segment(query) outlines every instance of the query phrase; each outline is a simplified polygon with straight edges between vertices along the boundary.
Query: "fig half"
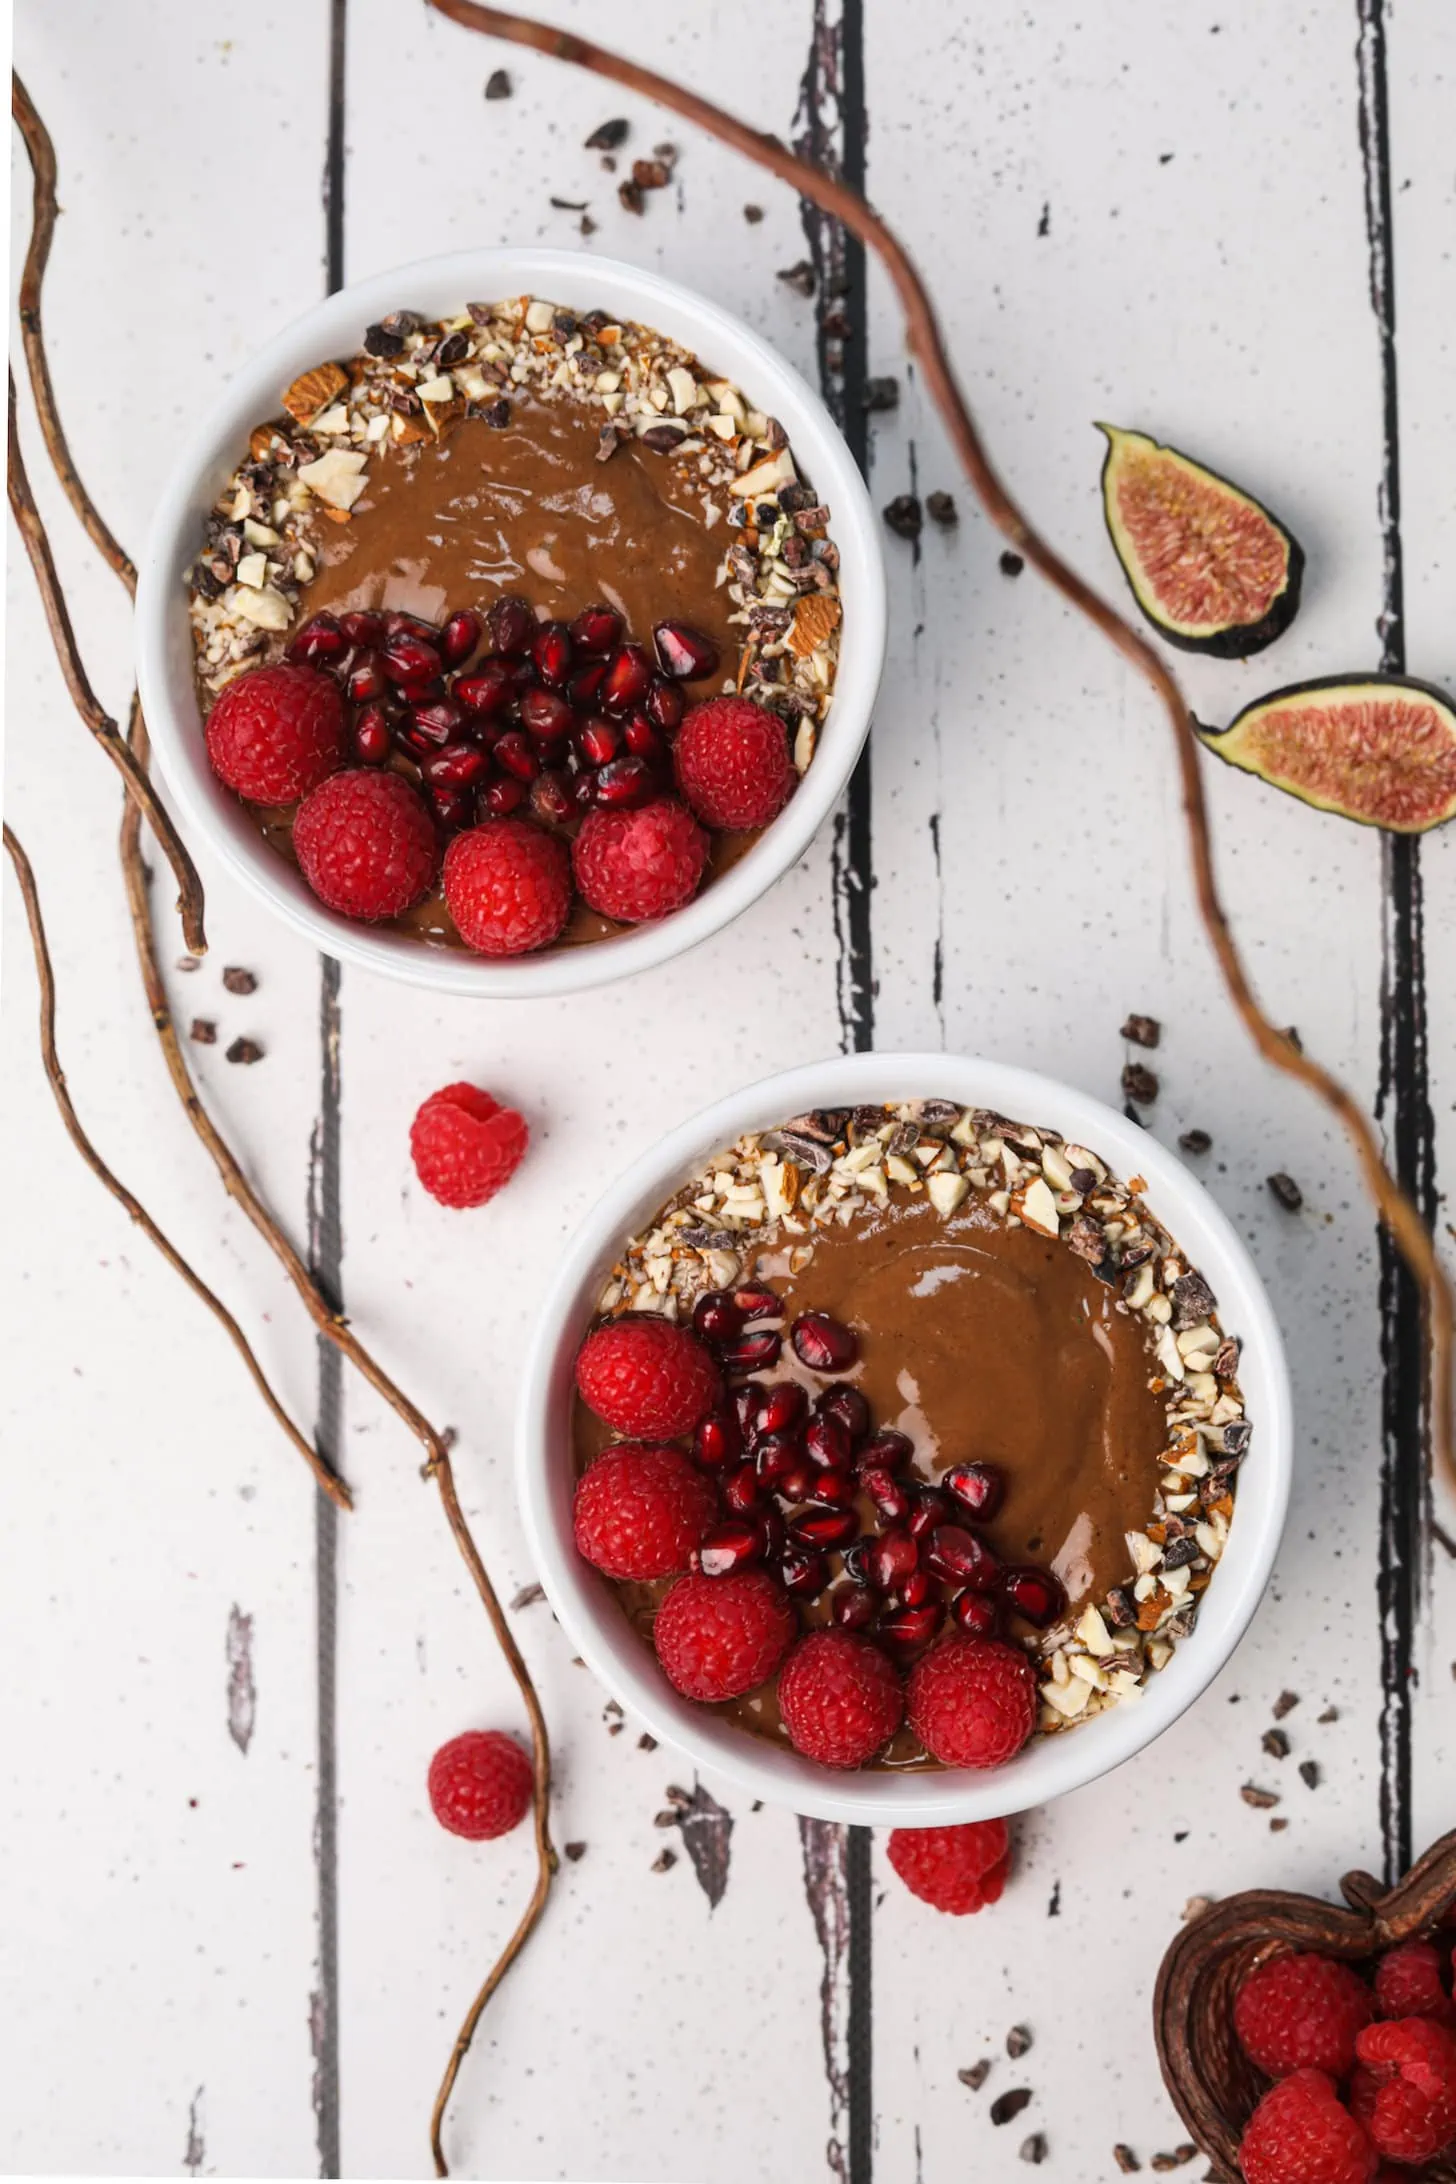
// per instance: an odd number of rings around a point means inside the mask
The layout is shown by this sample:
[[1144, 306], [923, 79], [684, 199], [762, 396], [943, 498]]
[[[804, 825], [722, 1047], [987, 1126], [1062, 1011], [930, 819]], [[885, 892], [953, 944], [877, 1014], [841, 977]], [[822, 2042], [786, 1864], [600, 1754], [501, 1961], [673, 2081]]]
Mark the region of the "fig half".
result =
[[1253, 497], [1181, 452], [1140, 433], [1099, 424], [1109, 443], [1101, 479], [1106, 526], [1136, 601], [1144, 614], [1169, 642], [1183, 649], [1226, 658], [1244, 658], [1268, 646], [1290, 625], [1298, 605], [1305, 556], [1291, 533]]
[[1391, 832], [1422, 833], [1456, 816], [1456, 703], [1437, 687], [1399, 677], [1375, 673], [1357, 677], [1330, 677], [1279, 690], [1248, 705], [1222, 732], [1199, 727], [1200, 738], [1217, 756], [1314, 806]]

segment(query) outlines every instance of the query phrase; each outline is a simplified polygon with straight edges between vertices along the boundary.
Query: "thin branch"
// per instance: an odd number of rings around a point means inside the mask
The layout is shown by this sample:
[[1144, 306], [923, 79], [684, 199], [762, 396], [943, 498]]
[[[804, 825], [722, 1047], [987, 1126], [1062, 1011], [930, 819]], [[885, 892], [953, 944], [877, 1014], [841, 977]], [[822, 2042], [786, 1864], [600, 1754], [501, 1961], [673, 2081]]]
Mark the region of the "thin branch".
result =
[[1428, 1229], [1382, 1159], [1374, 1127], [1336, 1077], [1301, 1049], [1263, 1013], [1232, 936], [1214, 872], [1211, 834], [1192, 716], [1175, 679], [1153, 646], [1075, 573], [1032, 526], [991, 465], [955, 375], [929, 294], [900, 241], [857, 192], [681, 85], [584, 39], [475, 0], [428, 0], [428, 5], [459, 25], [566, 61], [657, 101], [778, 177], [842, 224], [876, 255], [888, 274], [904, 313], [909, 343], [971, 484], [988, 516], [1015, 548], [1118, 649], [1158, 695], [1174, 732], [1196, 901], [1227, 992], [1258, 1050], [1270, 1064], [1305, 1084], [1336, 1116], [1354, 1149], [1366, 1188], [1420, 1288], [1425, 1310], [1428, 1414], [1433, 1445], [1451, 1486], [1456, 1490], [1456, 1449], [1453, 1445], [1453, 1297]]
[[6, 822], [2, 837], [20, 888], [29, 926], [39, 988], [39, 1032], [43, 1068], [67, 1133], [87, 1166], [144, 1232], [173, 1269], [218, 1320], [241, 1355], [257, 1389], [282, 1432], [307, 1463], [322, 1491], [342, 1509], [353, 1507], [349, 1489], [294, 1424], [276, 1396], [239, 1324], [221, 1300], [174, 1246], [142, 1204], [104, 1161], [76, 1115], [57, 1049], [55, 1034], [56, 994], [54, 973], [32, 866], [18, 838]]

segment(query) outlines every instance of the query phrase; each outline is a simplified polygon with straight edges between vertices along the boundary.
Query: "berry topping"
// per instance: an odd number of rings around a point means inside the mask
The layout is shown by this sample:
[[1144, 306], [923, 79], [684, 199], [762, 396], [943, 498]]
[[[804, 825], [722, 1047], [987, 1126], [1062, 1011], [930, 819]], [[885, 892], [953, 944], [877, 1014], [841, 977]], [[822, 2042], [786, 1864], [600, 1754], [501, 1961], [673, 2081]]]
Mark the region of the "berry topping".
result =
[[410, 1126], [410, 1149], [417, 1175], [425, 1190], [442, 1205], [458, 1209], [479, 1206], [491, 1199], [513, 1175], [527, 1148], [530, 1131], [519, 1112], [499, 1104], [489, 1093], [462, 1081], [445, 1087], [424, 1100]]
[[1274, 1959], [1256, 1968], [1242, 1984], [1234, 2001], [1234, 2030], [1247, 2055], [1266, 2074], [1277, 2079], [1304, 2068], [1320, 2069], [1336, 2079], [1347, 2076], [1355, 2061], [1357, 2033], [1373, 2018], [1374, 2006], [1369, 1988], [1348, 1965], [1311, 1953], [1296, 1953]]
[[932, 1756], [951, 1767], [992, 1768], [1006, 1763], [1024, 1746], [1036, 1724], [1036, 1678], [1026, 1655], [1000, 1640], [970, 1638], [958, 1632], [948, 1635], [914, 1665], [908, 1688], [909, 1723]]
[[512, 956], [538, 949], [556, 938], [566, 923], [571, 901], [570, 857], [562, 841], [523, 820], [507, 817], [493, 820], [454, 837], [446, 853], [443, 878], [447, 904], [462, 938], [473, 949], [491, 956]]
[[572, 850], [577, 887], [588, 904], [600, 914], [624, 923], [637, 923], [665, 916], [688, 903], [699, 885], [708, 855], [708, 839], [686, 808], [675, 799], [663, 797], [633, 809], [599, 809], [587, 814]]
[[679, 622], [665, 621], [655, 625], [653, 633], [654, 645], [660, 667], [666, 675], [678, 680], [701, 680], [713, 674], [719, 665], [719, 651], [710, 639], [689, 625]]
[[785, 805], [797, 782], [783, 723], [777, 714], [748, 699], [725, 695], [689, 709], [673, 749], [678, 790], [698, 817], [711, 828], [738, 829], [766, 826]]
[[1432, 1941], [1415, 1939], [1388, 1950], [1376, 1963], [1374, 1981], [1377, 2014], [1385, 2020], [1422, 2015], [1456, 2028], [1456, 2010], [1441, 1981], [1442, 1954]]
[[678, 1575], [687, 1569], [691, 1555], [717, 1514], [716, 1496], [710, 1483], [675, 1446], [646, 1444], [622, 1444], [608, 1449], [593, 1462], [577, 1484], [573, 1520], [577, 1551], [599, 1570], [613, 1579], [642, 1581]]
[[329, 676], [310, 666], [281, 664], [246, 672], [229, 683], [208, 716], [205, 734], [209, 763], [224, 784], [246, 799], [262, 805], [287, 805], [306, 795], [345, 763], [345, 711], [338, 687]]
[[762, 1568], [750, 1568], [717, 1579], [694, 1574], [679, 1579], [664, 1599], [654, 1622], [653, 1642], [668, 1681], [684, 1696], [704, 1703], [736, 1698], [766, 1681], [778, 1667], [796, 1635], [796, 1613], [781, 1586]]
[[1456, 2140], [1456, 2039], [1444, 2026], [1418, 2016], [1366, 2026], [1358, 2035], [1355, 2048], [1360, 2063], [1376, 2083], [1369, 2115], [1369, 2132], [1381, 2154], [1396, 2162], [1413, 2166], [1431, 2159]]
[[959, 1916], [975, 1912], [999, 1900], [1009, 1870], [1010, 1858], [1006, 1820], [996, 1820], [920, 1829], [894, 1829], [888, 1838], [887, 1853], [891, 1866], [912, 1894], [938, 1910]]
[[448, 1831], [471, 1840], [490, 1840], [511, 1831], [525, 1815], [532, 1803], [533, 1769], [530, 1757], [513, 1738], [499, 1731], [468, 1731], [449, 1741], [434, 1754], [428, 1772], [428, 1795], [436, 1818]]
[[1239, 2148], [1239, 2160], [1245, 2184], [1370, 2184], [1377, 2164], [1376, 2152], [1363, 2128], [1339, 2100], [1333, 2080], [1319, 2069], [1302, 2068], [1269, 2089], [1253, 2113]]
[[778, 1696], [785, 1728], [795, 1749], [823, 1765], [840, 1768], [857, 1768], [873, 1757], [899, 1728], [905, 1707], [900, 1680], [889, 1660], [871, 1641], [845, 1630], [825, 1628], [806, 1635], [790, 1654], [780, 1674]]
[[619, 1433], [636, 1438], [666, 1438], [690, 1432], [722, 1399], [719, 1373], [708, 1350], [687, 1330], [656, 1315], [625, 1315], [593, 1330], [583, 1343], [576, 1362], [576, 1386], [589, 1408]]
[[795, 1319], [790, 1330], [792, 1345], [801, 1362], [816, 1373], [842, 1373], [855, 1363], [858, 1356], [858, 1339], [853, 1330], [823, 1312], [809, 1311]]
[[353, 770], [333, 774], [306, 797], [296, 813], [292, 843], [305, 879], [316, 896], [330, 909], [358, 920], [374, 921], [396, 917], [429, 891], [438, 866], [438, 843], [429, 813], [417, 792], [398, 773]]

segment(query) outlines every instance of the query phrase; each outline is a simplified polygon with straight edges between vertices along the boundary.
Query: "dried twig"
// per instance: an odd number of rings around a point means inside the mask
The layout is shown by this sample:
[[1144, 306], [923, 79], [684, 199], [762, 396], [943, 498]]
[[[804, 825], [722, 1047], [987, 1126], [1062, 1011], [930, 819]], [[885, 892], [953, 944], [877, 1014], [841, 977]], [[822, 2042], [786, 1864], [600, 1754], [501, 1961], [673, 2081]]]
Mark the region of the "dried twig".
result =
[[1197, 906], [1229, 997], [1261, 1054], [1275, 1067], [1304, 1083], [1336, 1116], [1354, 1149], [1368, 1191], [1420, 1288], [1425, 1308], [1428, 1412], [1432, 1442], [1450, 1483], [1456, 1490], [1456, 1451], [1453, 1447], [1453, 1295], [1421, 1215], [1384, 1164], [1372, 1124], [1342, 1084], [1269, 1020], [1257, 999], [1229, 927], [1214, 873], [1211, 835], [1192, 716], [1173, 675], [1152, 645], [1084, 582], [1036, 532], [993, 468], [956, 379], [928, 292], [898, 238], [857, 192], [685, 87], [577, 36], [475, 0], [427, 0], [430, 7], [458, 24], [570, 63], [658, 101], [784, 181], [849, 230], [884, 265], [904, 313], [909, 343], [967, 475], [988, 516], [1009, 542], [1125, 656], [1161, 700], [1174, 733]]
[[309, 1466], [321, 1490], [343, 1509], [352, 1506], [349, 1490], [297, 1428], [272, 1389], [247, 1338], [230, 1311], [171, 1242], [138, 1199], [102, 1159], [77, 1116], [57, 1050], [55, 1034], [56, 994], [54, 974], [33, 869], [26, 853], [7, 822], [3, 828], [3, 841], [20, 887], [29, 926], [40, 993], [40, 1046], [44, 1070], [66, 1130], [85, 1163], [143, 1231], [187, 1285], [209, 1308], [232, 1340], [275, 1421]]

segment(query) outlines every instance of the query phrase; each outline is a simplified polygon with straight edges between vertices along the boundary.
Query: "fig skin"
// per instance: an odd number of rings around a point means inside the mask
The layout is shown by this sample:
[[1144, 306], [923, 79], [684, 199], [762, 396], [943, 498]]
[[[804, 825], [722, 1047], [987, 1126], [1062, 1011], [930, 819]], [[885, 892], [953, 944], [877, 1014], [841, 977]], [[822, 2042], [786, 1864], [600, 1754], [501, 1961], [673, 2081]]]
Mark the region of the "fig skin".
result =
[[[1363, 674], [1332, 675], [1287, 686], [1252, 700], [1222, 731], [1194, 722], [1204, 746], [1229, 765], [1250, 773], [1314, 808], [1390, 833], [1420, 835], [1456, 817], [1456, 699], [1439, 687], [1408, 676], [1376, 671]], [[1434, 706], [1443, 727], [1450, 764], [1445, 768], [1447, 787], [1423, 813], [1405, 818], [1383, 816], [1375, 810], [1358, 808], [1351, 794], [1343, 799], [1327, 785], [1303, 784], [1293, 777], [1271, 771], [1251, 736], [1240, 737], [1240, 731], [1257, 726], [1257, 716], [1308, 697], [1334, 701], [1342, 693], [1352, 707], [1368, 696], [1399, 695]]]
[[[1241, 486], [1177, 448], [1140, 433], [1100, 423], [1097, 428], [1108, 437], [1108, 449], [1100, 475], [1104, 521], [1115, 553], [1139, 610], [1165, 640], [1179, 649], [1209, 657], [1243, 660], [1268, 647], [1291, 625], [1300, 602], [1305, 556], [1299, 541], [1263, 503]], [[1119, 448], [1129, 440], [1144, 440], [1160, 455], [1180, 465], [1258, 515], [1282, 543], [1285, 553], [1285, 581], [1263, 615], [1252, 622], [1230, 624], [1194, 635], [1161, 612], [1154, 596], [1141, 589], [1141, 570], [1129, 560], [1129, 549], [1120, 538], [1114, 516], [1112, 491]]]

